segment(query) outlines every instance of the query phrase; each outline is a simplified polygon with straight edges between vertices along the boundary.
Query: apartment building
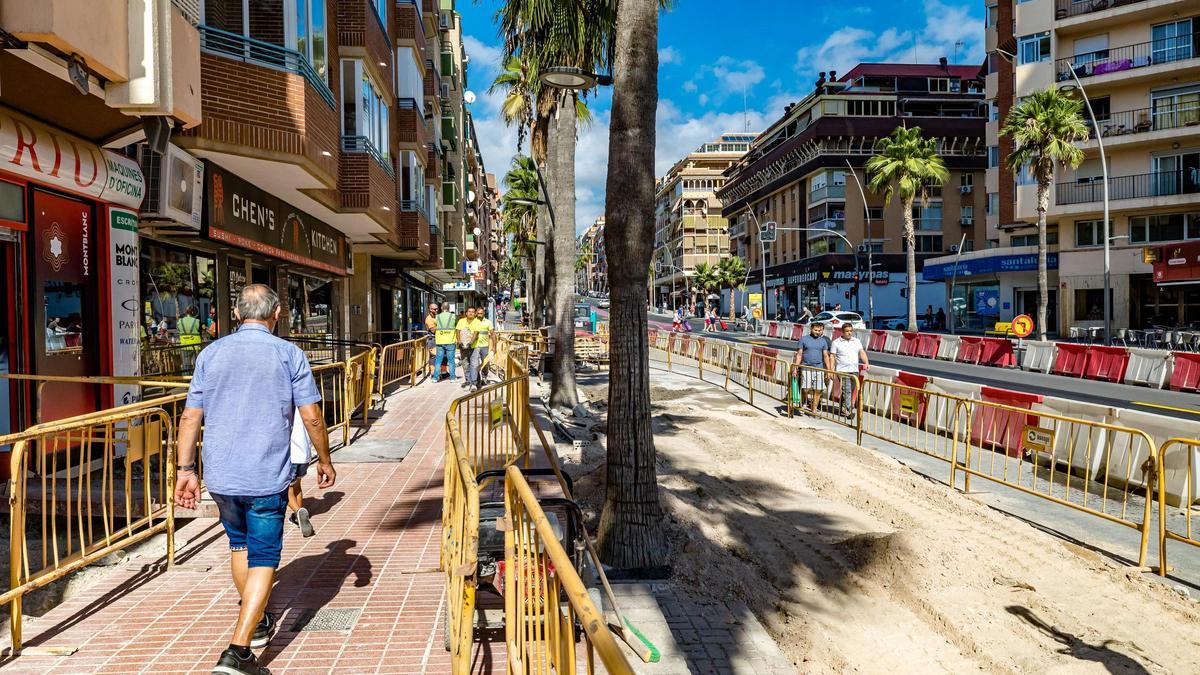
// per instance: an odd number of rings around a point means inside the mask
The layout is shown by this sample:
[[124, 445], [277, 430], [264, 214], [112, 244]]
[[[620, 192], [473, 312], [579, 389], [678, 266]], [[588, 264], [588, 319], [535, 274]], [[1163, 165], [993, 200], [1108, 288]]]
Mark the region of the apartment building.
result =
[[597, 276], [596, 247], [603, 244], [596, 241], [603, 236], [603, 218], [599, 218], [579, 236], [577, 246], [582, 261], [576, 268], [576, 288], [579, 293], [589, 293], [599, 290], [595, 284]]
[[[5, 2], [0, 9], [0, 157], [0, 350], [0, 372], [61, 376], [136, 375], [140, 320], [138, 288], [138, 212], [147, 199], [148, 179], [130, 146], [149, 137], [160, 143], [171, 131], [195, 126], [201, 121], [200, 39], [195, 15], [167, 0], [132, 3], [96, 3], [77, 0], [39, 0], [35, 2]], [[4, 382], [0, 389], [0, 433], [126, 401], [128, 389], [59, 382], [34, 389]], [[7, 477], [8, 456], [0, 453], [0, 477]]]
[[[925, 277], [924, 260], [947, 253], [988, 247], [989, 240], [981, 217], [985, 201], [981, 190], [986, 162], [984, 91], [979, 66], [950, 65], [943, 59], [939, 64], [860, 64], [840, 77], [836, 72], [821, 73], [811, 94], [791, 105], [751, 145], [749, 151], [725, 172], [725, 184], [716, 191], [730, 225], [731, 253], [743, 259], [749, 270], [746, 292], [736, 294], [735, 309], [742, 312], [751, 301], [765, 303], [767, 316], [795, 316], [805, 307], [852, 309], [877, 322], [906, 316], [905, 246], [900, 202], [885, 205], [882, 196], [858, 190], [867, 183], [863, 168], [877, 141], [901, 125], [919, 126], [927, 137], [934, 138], [951, 175], [945, 185], [927, 186], [928, 200], [914, 206], [919, 279], [918, 308], [946, 308], [946, 288], [940, 277]], [[770, 222], [776, 223], [777, 241], [761, 244], [757, 234]]]
[[595, 234], [593, 238], [593, 260], [591, 282], [591, 288], [597, 292], [608, 294], [608, 272], [605, 239], [605, 216], [600, 216], [594, 222]]
[[757, 134], [751, 133], [727, 133], [681, 158], [656, 184], [656, 225], [654, 263], [654, 301], [656, 305], [670, 307], [698, 302], [705, 293], [692, 287], [691, 282], [698, 264], [716, 265], [729, 254], [728, 224], [721, 212], [721, 203], [715, 193], [725, 184], [724, 172], [748, 151]]
[[[1110, 211], [1112, 314], [1114, 327], [1184, 326], [1200, 324], [1200, 134], [1200, 6], [1184, 0], [1127, 0], [1123, 2], [1080, 2], [1069, 0], [1000, 0], [989, 5], [987, 32], [987, 93], [991, 114], [987, 130], [991, 161], [986, 181], [992, 209], [988, 215], [989, 229], [997, 233], [1001, 250], [1029, 253], [1036, 242], [1036, 185], [1027, 171], [1011, 172], [1006, 165], [1011, 146], [997, 137], [1000, 124], [1015, 102], [1034, 91], [1051, 87], [1086, 91], [1096, 118], [1091, 139], [1080, 143], [1086, 158], [1077, 169], [1058, 169], [1048, 212], [1051, 255], [1051, 328], [1064, 335], [1071, 326], [1100, 326], [1103, 322], [1103, 185], [1100, 144], [1107, 158]], [[1006, 307], [1017, 313], [1035, 310], [1035, 285], [1024, 275], [998, 270], [993, 278]]]

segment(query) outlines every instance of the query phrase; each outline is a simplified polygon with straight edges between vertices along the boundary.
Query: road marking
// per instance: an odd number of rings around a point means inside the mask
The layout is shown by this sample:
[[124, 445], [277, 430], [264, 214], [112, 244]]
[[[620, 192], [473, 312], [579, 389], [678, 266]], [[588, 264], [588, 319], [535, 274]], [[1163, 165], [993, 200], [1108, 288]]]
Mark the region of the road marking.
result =
[[1146, 402], [1132, 401], [1132, 405], [1142, 406], [1174, 411], [1194, 415], [1200, 416], [1200, 410], [1184, 408], [1151, 403]]
[[760, 345], [769, 345], [769, 341], [749, 340], [744, 341], [749, 344]]

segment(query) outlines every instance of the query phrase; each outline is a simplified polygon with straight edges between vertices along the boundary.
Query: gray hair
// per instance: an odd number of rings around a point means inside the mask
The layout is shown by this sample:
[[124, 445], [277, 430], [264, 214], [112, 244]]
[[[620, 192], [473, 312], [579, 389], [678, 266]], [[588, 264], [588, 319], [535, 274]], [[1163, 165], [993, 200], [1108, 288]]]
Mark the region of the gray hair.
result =
[[244, 287], [240, 292], [237, 303], [237, 310], [242, 320], [254, 320], [265, 321], [271, 319], [276, 311], [280, 306], [279, 296], [273, 289], [264, 284], [251, 284]]

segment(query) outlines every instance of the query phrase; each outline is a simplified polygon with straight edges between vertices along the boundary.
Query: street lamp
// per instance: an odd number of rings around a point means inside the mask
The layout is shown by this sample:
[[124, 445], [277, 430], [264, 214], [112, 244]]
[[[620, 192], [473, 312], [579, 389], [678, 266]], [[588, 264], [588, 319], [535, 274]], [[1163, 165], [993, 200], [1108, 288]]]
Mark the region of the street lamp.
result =
[[865, 222], [864, 230], [865, 230], [864, 246], [866, 250], [868, 261], [868, 275], [869, 279], [868, 288], [868, 326], [874, 327], [873, 298], [874, 272], [874, 266], [872, 262], [873, 248], [871, 240], [871, 222], [870, 211], [862, 184], [859, 180], [854, 167], [848, 158], [846, 163], [860, 193], [863, 203]]
[[[776, 227], [776, 232], [821, 232], [836, 235], [846, 242], [847, 246], [854, 256], [855, 270], [855, 278], [859, 276], [857, 249], [853, 243], [842, 233], [832, 229], [797, 227], [790, 228]], [[763, 314], [765, 318], [767, 312], [766, 293], [766, 278], [765, 245], [760, 236], [759, 240], [763, 248], [762, 274], [763, 284]], [[762, 227], [752, 209], [746, 208], [755, 221], [757, 227], [760, 231]], [[747, 270], [747, 280], [750, 274]]]
[[598, 85], [610, 85], [614, 82], [612, 76], [588, 72], [576, 67], [564, 66], [556, 66], [542, 69], [539, 74], [539, 81], [544, 85], [552, 88], [566, 90], [584, 90], [591, 89]]

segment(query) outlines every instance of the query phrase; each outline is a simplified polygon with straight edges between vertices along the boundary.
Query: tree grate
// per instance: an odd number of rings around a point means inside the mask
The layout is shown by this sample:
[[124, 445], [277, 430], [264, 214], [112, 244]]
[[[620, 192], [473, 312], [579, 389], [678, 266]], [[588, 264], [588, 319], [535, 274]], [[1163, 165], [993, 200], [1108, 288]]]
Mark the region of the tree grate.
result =
[[301, 610], [291, 629], [295, 632], [347, 631], [353, 628], [361, 612], [361, 608], [311, 608]]

